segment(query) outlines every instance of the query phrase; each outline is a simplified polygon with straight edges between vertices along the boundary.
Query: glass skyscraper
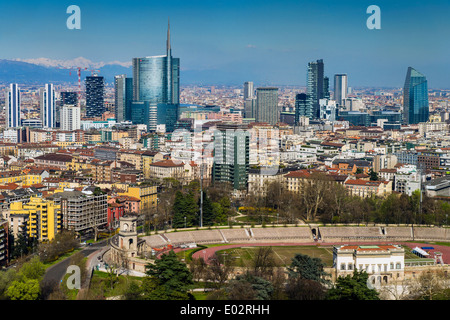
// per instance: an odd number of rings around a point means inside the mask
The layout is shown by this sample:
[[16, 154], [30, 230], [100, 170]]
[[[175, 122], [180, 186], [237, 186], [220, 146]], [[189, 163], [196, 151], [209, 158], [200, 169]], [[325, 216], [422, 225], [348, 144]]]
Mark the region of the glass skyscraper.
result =
[[413, 68], [409, 66], [407, 73], [404, 87], [403, 98], [403, 120], [405, 124], [416, 124], [422, 122], [427, 122], [429, 118], [428, 89], [426, 77]]
[[324, 64], [322, 59], [314, 62], [308, 63], [307, 78], [307, 88], [308, 106], [311, 110], [311, 117], [315, 119], [320, 118], [320, 113], [319, 100], [325, 98], [325, 93], [324, 68]]
[[307, 95], [304, 93], [300, 93], [296, 95], [295, 106], [295, 124], [298, 124], [301, 116], [305, 116], [306, 117], [311, 118], [312, 114], [312, 111], [310, 107], [309, 109]]
[[173, 128], [171, 124], [176, 122], [178, 116], [178, 112], [173, 112], [174, 108], [178, 109], [180, 92], [179, 82], [180, 76], [180, 59], [172, 57], [170, 41], [170, 25], [169, 25], [167, 37], [166, 51], [166, 55], [144, 57], [142, 58], [133, 58], [132, 62], [133, 68], [133, 101], [145, 101], [149, 103], [148, 119], [146, 123], [150, 132], [156, 130], [156, 126], [162, 124], [166, 125], [166, 131], [172, 131]]
[[122, 122], [126, 120], [131, 120], [131, 103], [133, 99], [133, 78], [127, 78], [125, 74], [121, 75], [115, 76], [115, 116], [117, 123]]

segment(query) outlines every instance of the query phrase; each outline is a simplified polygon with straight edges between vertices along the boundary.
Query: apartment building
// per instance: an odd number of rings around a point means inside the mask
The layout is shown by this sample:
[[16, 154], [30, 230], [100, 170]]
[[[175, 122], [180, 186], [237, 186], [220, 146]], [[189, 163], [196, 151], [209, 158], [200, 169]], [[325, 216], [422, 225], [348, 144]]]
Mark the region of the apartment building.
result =
[[82, 191], [74, 190], [57, 192], [47, 198], [50, 199], [60, 206], [63, 222], [63, 227], [66, 229], [73, 230], [76, 232], [82, 232], [93, 228], [105, 226], [107, 223], [107, 214], [108, 210], [107, 195], [100, 191], [86, 189]]
[[[10, 219], [17, 216], [18, 228], [20, 228], [21, 217], [27, 223], [26, 228], [28, 237], [37, 239], [39, 241], [51, 241], [62, 228], [62, 221], [60, 209], [60, 206], [49, 200], [45, 200], [39, 197], [32, 196], [28, 202], [14, 202], [10, 204], [10, 208], [9, 217]], [[16, 229], [18, 233], [23, 230]]]

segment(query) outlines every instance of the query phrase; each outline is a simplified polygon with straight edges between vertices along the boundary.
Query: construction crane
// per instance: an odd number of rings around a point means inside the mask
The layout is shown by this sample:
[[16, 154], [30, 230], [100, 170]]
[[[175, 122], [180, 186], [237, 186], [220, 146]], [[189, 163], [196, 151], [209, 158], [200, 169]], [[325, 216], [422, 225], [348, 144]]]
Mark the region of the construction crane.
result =
[[81, 71], [91, 71], [91, 75], [94, 76], [94, 72], [100, 72], [100, 70], [94, 69], [89, 69], [86, 67], [66, 67], [68, 68], [62, 67], [58, 67], [58, 69], [66, 69], [70, 70], [69, 75], [72, 75], [72, 70], [77, 70], [78, 82], [78, 103], [80, 107], [81, 97]]

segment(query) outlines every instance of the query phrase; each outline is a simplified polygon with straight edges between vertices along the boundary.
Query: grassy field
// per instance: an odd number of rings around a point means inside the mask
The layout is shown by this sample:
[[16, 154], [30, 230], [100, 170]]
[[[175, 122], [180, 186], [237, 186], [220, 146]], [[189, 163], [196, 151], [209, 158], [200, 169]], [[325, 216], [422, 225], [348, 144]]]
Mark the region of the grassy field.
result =
[[[291, 259], [298, 253], [304, 254], [316, 258], [320, 258], [326, 266], [332, 266], [333, 258], [332, 247], [304, 246], [273, 246], [272, 249], [274, 253], [273, 255], [275, 262], [278, 266], [286, 266], [291, 264]], [[217, 252], [222, 261], [226, 263], [231, 263], [235, 266], [242, 267], [249, 266], [253, 257], [258, 249], [258, 247], [246, 247], [242, 247], [223, 250]]]

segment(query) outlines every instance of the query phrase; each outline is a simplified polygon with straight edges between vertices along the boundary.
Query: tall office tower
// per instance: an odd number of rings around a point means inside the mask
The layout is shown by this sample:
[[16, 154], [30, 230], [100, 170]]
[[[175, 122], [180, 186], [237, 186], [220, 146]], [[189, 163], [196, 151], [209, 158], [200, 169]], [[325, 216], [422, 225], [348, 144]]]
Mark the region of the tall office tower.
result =
[[244, 82], [244, 101], [248, 99], [252, 99], [254, 96], [254, 87], [253, 82]]
[[77, 92], [61, 92], [60, 94], [60, 98], [61, 102], [60, 104], [61, 106], [66, 105], [77, 105], [78, 101], [77, 100]]
[[336, 74], [334, 78], [334, 99], [339, 106], [342, 106], [344, 103], [344, 99], [348, 98], [347, 97], [348, 87], [348, 79], [346, 74]]
[[231, 184], [235, 190], [247, 190], [248, 182], [249, 160], [249, 152], [250, 136], [247, 126], [238, 124], [218, 124], [214, 133], [214, 160], [212, 174], [214, 182], [226, 182]]
[[330, 98], [329, 82], [329, 78], [328, 77], [324, 77], [324, 99], [325, 99], [329, 100]]
[[404, 87], [403, 98], [403, 120], [405, 124], [416, 124], [420, 122], [427, 122], [429, 118], [428, 89], [426, 77], [413, 68], [409, 66], [407, 73]]
[[322, 59], [314, 62], [308, 63], [307, 80], [307, 89], [308, 103], [312, 111], [312, 118], [318, 119], [320, 115], [319, 100], [324, 98], [324, 64]]
[[133, 58], [132, 62], [133, 66], [133, 101], [149, 102], [148, 120], [143, 124], [147, 124], [150, 131], [155, 131], [158, 125], [166, 125], [166, 131], [172, 131], [178, 117], [178, 111], [180, 91], [179, 83], [180, 73], [180, 59], [172, 57], [170, 38], [170, 25], [169, 23], [167, 35], [166, 50], [166, 55], [144, 57], [142, 58]]
[[127, 78], [125, 74], [121, 75], [115, 76], [115, 116], [117, 123], [122, 122], [126, 120], [132, 120], [130, 115], [131, 111], [130, 109], [133, 98], [133, 78]]
[[61, 109], [60, 113], [61, 119], [60, 117], [61, 128], [62, 130], [66, 130], [70, 131], [79, 130], [81, 127], [81, 118], [80, 107], [79, 107], [75, 105], [64, 105]]
[[19, 88], [17, 84], [12, 83], [9, 88], [6, 92], [5, 110], [6, 116], [6, 127], [18, 127], [21, 125], [20, 114], [21, 110], [20, 105], [21, 101], [20, 100], [20, 92]]
[[104, 112], [106, 111], [104, 105], [104, 77], [95, 75], [93, 76], [86, 76], [86, 117], [89, 118], [101, 117]]
[[40, 88], [40, 112], [42, 124], [42, 128], [52, 128], [56, 127], [56, 104], [55, 93], [53, 84], [45, 84], [44, 88]]
[[263, 122], [268, 123], [273, 125], [277, 123], [279, 119], [278, 100], [278, 88], [272, 87], [260, 87], [256, 89], [256, 122]]
[[248, 119], [256, 119], [256, 99], [254, 98], [249, 98], [245, 100], [244, 101], [244, 117]]
[[306, 117], [311, 118], [312, 116], [312, 108], [311, 110], [310, 105], [308, 102], [308, 98], [306, 94], [305, 93], [301, 93], [296, 95], [295, 106], [295, 124], [298, 125], [300, 120], [300, 117]]

